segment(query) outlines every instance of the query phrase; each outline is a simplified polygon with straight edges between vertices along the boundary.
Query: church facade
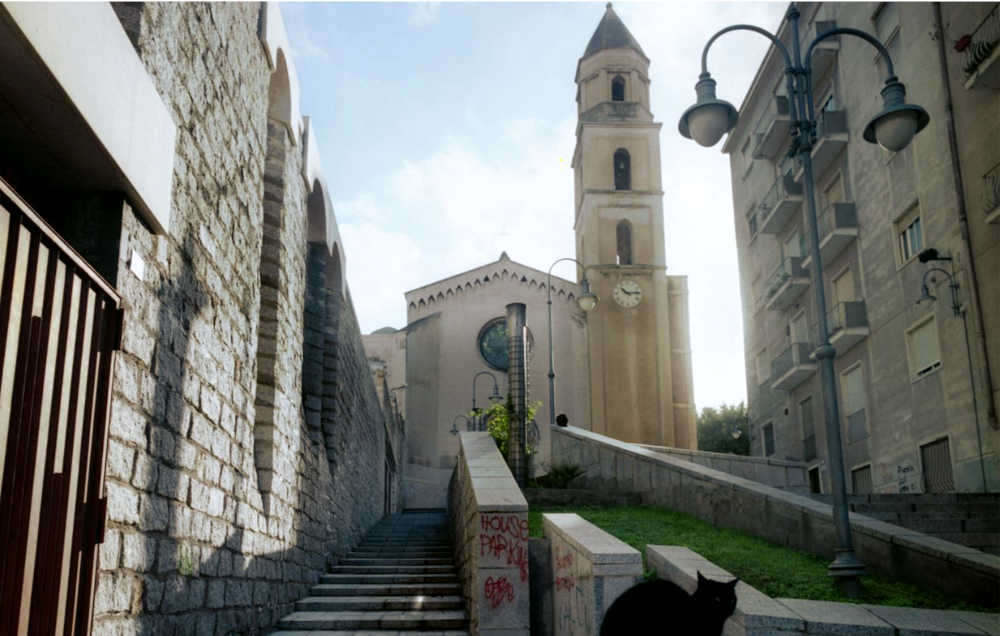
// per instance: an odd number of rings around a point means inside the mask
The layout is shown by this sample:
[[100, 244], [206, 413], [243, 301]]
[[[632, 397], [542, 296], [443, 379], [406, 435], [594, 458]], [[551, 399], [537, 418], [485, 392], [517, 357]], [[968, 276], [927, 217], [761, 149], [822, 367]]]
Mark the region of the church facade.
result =
[[[667, 275], [659, 141], [660, 126], [649, 110], [649, 59], [609, 4], [576, 69], [578, 124], [574, 157], [577, 282], [552, 277], [552, 345], [555, 373], [555, 413], [566, 414], [569, 424], [631, 442], [686, 448], [697, 447], [689, 338], [686, 276]], [[363, 337], [369, 360], [387, 372], [407, 420], [403, 505], [410, 508], [442, 506], [457, 449], [457, 432], [470, 424], [461, 417], [470, 412], [474, 395], [477, 406], [487, 407], [492, 384], [481, 372], [494, 374], [505, 395], [506, 366], [490, 358], [489, 337], [504, 316], [507, 303], [525, 303], [529, 333], [529, 403], [538, 403], [532, 471], [538, 476], [549, 470], [548, 341], [546, 263], [536, 268], [512, 261], [504, 254], [496, 261], [405, 293], [408, 326], [398, 331], [386, 327]], [[577, 305], [584, 276], [599, 299], [597, 307], [586, 313]]]

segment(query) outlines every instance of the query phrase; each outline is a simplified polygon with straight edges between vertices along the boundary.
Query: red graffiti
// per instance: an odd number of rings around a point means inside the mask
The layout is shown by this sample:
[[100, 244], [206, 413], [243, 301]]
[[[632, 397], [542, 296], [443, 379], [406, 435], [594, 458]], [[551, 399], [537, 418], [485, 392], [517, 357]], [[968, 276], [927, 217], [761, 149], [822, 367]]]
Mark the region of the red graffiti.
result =
[[556, 590], [572, 590], [575, 585], [575, 580], [571, 577], [557, 577], [555, 580], [555, 586]]
[[506, 555], [506, 565], [519, 567], [521, 582], [527, 581], [528, 575], [528, 557], [526, 548], [522, 542], [510, 539], [504, 535], [496, 534], [491, 535], [480, 534], [480, 555], [485, 556], [489, 554], [498, 559], [503, 559]]
[[556, 555], [556, 559], [555, 568], [558, 572], [558, 570], [565, 569], [571, 567], [573, 562], [573, 553], [569, 553], [561, 557], [559, 555], [557, 550]]
[[508, 581], [506, 576], [501, 576], [494, 580], [492, 576], [486, 579], [484, 587], [485, 598], [490, 601], [491, 608], [496, 609], [506, 602], [513, 602], [515, 595], [513, 585]]
[[508, 535], [516, 539], [527, 540], [529, 537], [529, 524], [527, 518], [522, 518], [515, 514], [509, 515], [499, 515], [487, 516], [485, 515], [481, 517], [481, 530], [485, 532], [490, 532]]

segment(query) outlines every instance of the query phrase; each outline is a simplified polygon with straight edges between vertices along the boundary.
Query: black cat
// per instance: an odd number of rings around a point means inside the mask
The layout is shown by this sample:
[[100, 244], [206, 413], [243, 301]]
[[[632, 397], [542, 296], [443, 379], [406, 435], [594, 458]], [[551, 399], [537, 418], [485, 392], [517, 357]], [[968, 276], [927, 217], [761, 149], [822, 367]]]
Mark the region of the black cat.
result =
[[736, 606], [735, 586], [739, 579], [728, 582], [713, 581], [704, 577], [698, 571], [698, 587], [692, 596], [674, 583], [660, 579], [642, 582], [627, 590], [614, 601], [606, 613], [601, 625], [600, 636], [630, 636], [640, 634], [674, 634], [686, 636], [719, 636], [727, 618], [733, 614]]

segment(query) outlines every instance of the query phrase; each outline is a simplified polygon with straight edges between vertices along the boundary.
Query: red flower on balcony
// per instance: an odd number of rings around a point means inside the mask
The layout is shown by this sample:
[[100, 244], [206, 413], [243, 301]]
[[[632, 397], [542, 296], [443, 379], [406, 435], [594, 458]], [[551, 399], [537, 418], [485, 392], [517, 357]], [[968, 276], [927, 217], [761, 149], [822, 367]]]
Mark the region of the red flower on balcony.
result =
[[958, 52], [962, 52], [969, 46], [972, 41], [972, 37], [971, 34], [966, 34], [961, 36], [954, 46], [954, 50]]

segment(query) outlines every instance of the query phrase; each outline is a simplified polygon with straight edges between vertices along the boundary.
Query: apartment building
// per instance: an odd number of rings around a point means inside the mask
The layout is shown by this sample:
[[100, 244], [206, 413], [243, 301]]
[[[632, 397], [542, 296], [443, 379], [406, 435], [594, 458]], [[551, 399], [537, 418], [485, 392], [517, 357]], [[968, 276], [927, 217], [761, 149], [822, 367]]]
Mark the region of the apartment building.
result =
[[[835, 377], [849, 493], [1000, 490], [1000, 435], [996, 417], [1000, 369], [1000, 131], [1000, 4], [862, 3], [801, 3], [798, 39], [804, 52], [816, 35], [835, 27], [852, 27], [875, 35], [886, 45], [910, 103], [920, 104], [930, 114], [930, 124], [897, 154], [862, 139], [863, 128], [882, 107], [880, 92], [887, 74], [886, 62], [874, 46], [857, 37], [842, 35], [820, 41], [812, 57], [813, 96], [817, 127], [812, 159], [830, 342], [836, 348]], [[792, 130], [783, 60], [773, 46], [768, 52], [740, 108], [740, 120], [723, 147], [730, 159], [745, 331], [746, 370], [753, 453], [809, 462], [810, 489], [829, 493], [823, 389], [818, 364], [812, 355], [818, 342], [816, 304], [802, 168], [788, 155]], [[778, 37], [790, 47], [793, 35], [784, 21]], [[717, 77], [720, 97], [725, 97], [725, 77]]]

